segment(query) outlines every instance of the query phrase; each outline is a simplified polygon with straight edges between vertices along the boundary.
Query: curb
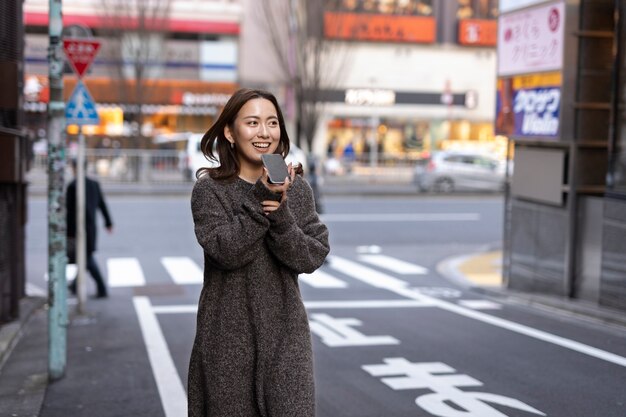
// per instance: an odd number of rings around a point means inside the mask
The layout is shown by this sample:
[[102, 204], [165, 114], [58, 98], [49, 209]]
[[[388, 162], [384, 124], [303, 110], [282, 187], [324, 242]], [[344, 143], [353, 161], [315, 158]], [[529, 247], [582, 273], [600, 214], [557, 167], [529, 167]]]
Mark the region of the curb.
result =
[[519, 304], [565, 314], [574, 315], [584, 320], [591, 320], [605, 324], [619, 326], [626, 329], [626, 312], [601, 306], [589, 301], [556, 296], [522, 292], [514, 290], [501, 286], [491, 286], [477, 285], [465, 276], [460, 270], [460, 266], [472, 259], [482, 256], [493, 249], [488, 247], [474, 253], [452, 257], [439, 262], [436, 269], [439, 274], [469, 290], [496, 299], [502, 299]]
[[24, 333], [24, 330], [35, 312], [46, 304], [46, 298], [40, 297], [31, 297], [27, 296], [20, 300], [20, 313], [19, 318], [14, 321], [5, 324], [0, 327], [0, 373], [12, 352]]

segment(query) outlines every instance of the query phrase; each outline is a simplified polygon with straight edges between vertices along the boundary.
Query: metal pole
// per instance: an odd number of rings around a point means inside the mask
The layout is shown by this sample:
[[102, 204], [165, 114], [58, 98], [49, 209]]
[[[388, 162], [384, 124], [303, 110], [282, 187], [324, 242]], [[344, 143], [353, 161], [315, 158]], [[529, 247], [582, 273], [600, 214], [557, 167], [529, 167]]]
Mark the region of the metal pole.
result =
[[77, 309], [79, 314], [85, 314], [86, 286], [86, 282], [85, 278], [86, 270], [86, 242], [85, 219], [85, 175], [85, 140], [81, 125], [79, 125], [78, 148], [76, 178], [76, 193], [77, 198], [76, 203], [76, 222], [76, 242], [77, 280], [77, 288], [78, 304]]
[[65, 146], [65, 108], [63, 98], [63, 56], [61, 34], [63, 25], [62, 20], [62, 0], [49, 0], [49, 45], [48, 52], [50, 97], [48, 109], [48, 274], [49, 278], [48, 289], [48, 326], [49, 330], [48, 341], [48, 376], [51, 381], [58, 380], [64, 376], [67, 359], [67, 330], [68, 318], [67, 313], [66, 258], [66, 211], [64, 194]]

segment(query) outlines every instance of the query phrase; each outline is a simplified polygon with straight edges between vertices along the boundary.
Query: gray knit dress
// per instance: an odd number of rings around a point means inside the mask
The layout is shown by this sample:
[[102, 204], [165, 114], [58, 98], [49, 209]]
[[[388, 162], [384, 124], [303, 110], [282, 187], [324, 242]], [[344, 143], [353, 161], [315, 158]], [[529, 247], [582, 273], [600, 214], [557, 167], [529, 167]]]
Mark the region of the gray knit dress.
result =
[[239, 178], [231, 182], [216, 181], [205, 175], [198, 180], [193, 190], [191, 202], [196, 236], [204, 251], [204, 283], [199, 302], [196, 335], [190, 360], [188, 384], [188, 417], [313, 417], [315, 413], [313, 367], [310, 329], [297, 282], [298, 273], [311, 273], [322, 264], [329, 251], [328, 230], [316, 214], [311, 187], [298, 175], [288, 193], [287, 201], [277, 210], [265, 216], [261, 201], [276, 198], [260, 181], [253, 185]]

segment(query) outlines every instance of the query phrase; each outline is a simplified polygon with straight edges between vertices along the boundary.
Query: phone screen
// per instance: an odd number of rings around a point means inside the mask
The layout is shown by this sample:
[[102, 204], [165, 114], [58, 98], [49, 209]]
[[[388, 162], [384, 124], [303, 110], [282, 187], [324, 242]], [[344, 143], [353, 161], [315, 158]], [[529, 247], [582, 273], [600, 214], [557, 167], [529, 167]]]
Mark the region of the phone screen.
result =
[[286, 164], [282, 156], [278, 154], [268, 154], [266, 155], [261, 155], [262, 160], [264, 165], [268, 171], [269, 182], [273, 184], [282, 184], [285, 182], [285, 178], [289, 176], [288, 169]]

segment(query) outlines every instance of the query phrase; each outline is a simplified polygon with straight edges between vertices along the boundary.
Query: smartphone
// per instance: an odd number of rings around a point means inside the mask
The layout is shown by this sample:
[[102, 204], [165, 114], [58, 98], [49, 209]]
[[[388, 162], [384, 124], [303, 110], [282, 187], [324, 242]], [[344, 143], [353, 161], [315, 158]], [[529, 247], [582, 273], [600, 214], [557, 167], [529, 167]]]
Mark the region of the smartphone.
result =
[[288, 168], [283, 158], [280, 154], [265, 154], [260, 156], [263, 163], [268, 172], [268, 182], [272, 184], [284, 184], [285, 178], [289, 176]]

